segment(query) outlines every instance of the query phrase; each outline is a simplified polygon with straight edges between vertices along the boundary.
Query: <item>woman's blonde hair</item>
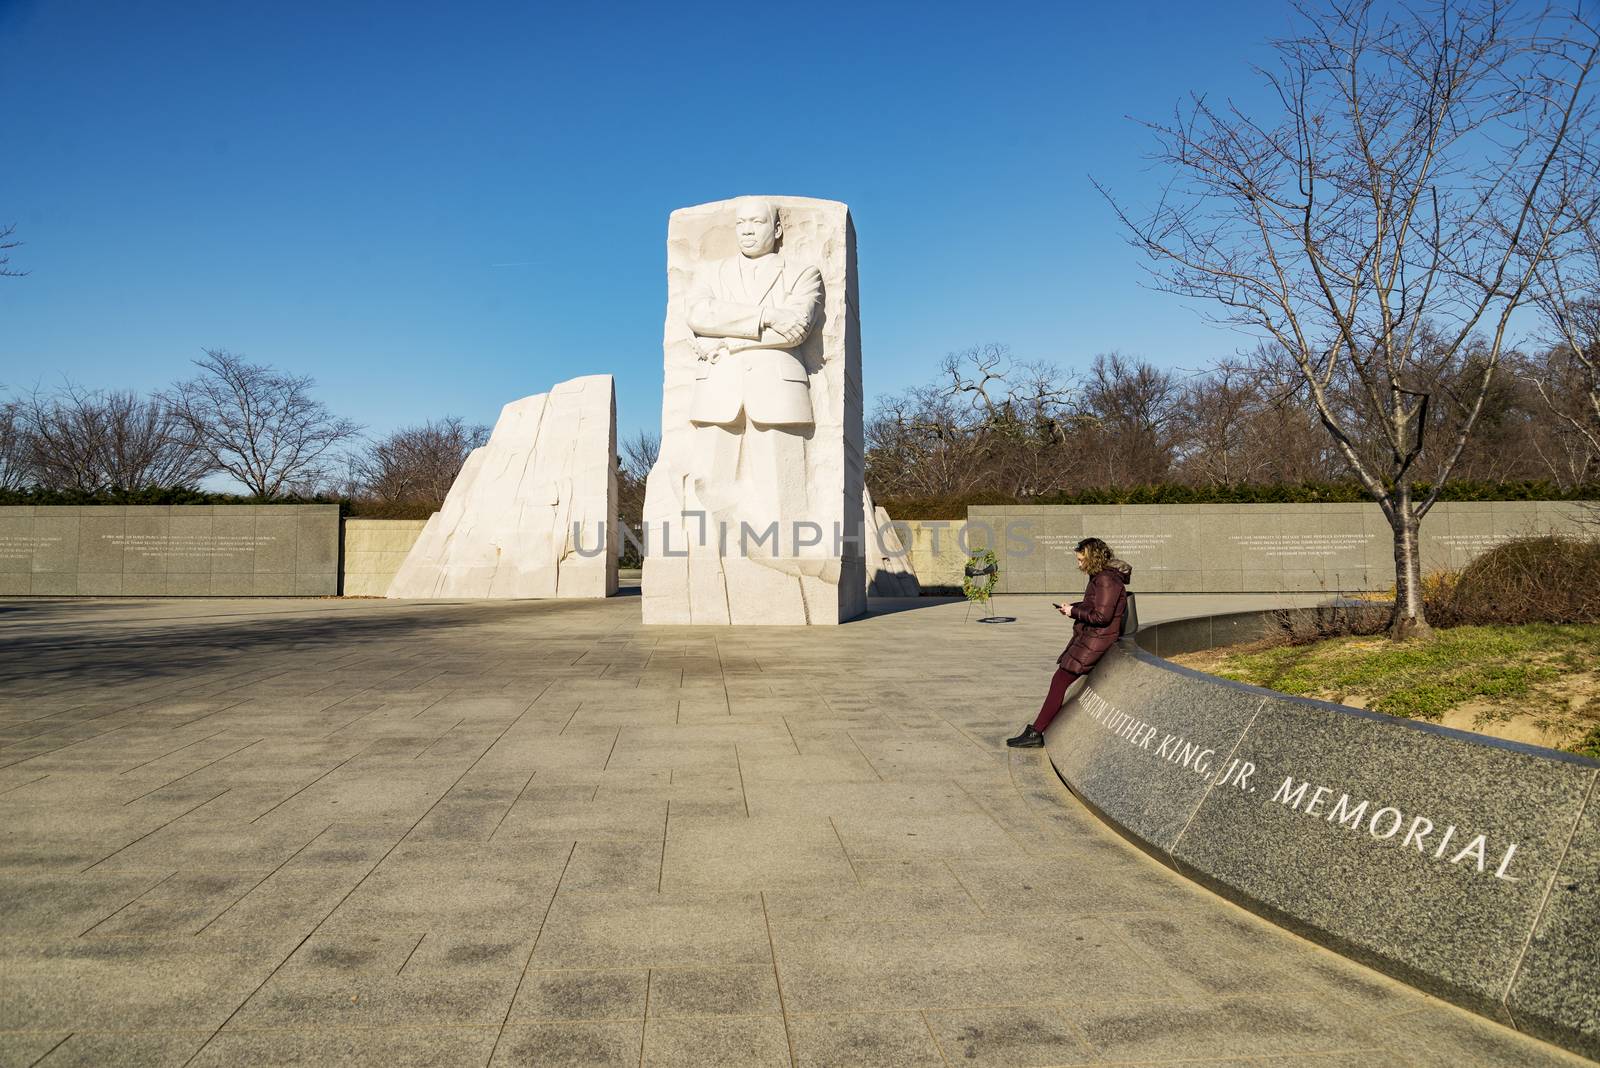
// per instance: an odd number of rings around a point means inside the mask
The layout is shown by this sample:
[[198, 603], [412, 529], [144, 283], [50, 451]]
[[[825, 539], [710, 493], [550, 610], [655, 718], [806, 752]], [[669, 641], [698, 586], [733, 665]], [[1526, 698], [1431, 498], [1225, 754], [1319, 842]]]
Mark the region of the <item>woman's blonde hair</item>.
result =
[[1092, 576], [1105, 569], [1114, 556], [1113, 550], [1100, 538], [1089, 537], [1082, 540], [1075, 546], [1075, 552], [1085, 553], [1084, 570], [1087, 575]]

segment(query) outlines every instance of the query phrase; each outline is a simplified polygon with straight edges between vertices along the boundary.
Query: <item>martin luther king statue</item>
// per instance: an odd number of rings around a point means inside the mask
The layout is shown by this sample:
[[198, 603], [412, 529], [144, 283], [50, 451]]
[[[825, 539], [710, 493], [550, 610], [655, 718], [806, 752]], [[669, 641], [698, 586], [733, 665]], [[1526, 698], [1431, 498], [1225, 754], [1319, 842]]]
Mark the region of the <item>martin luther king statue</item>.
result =
[[859, 326], [856, 310], [854, 235], [845, 204], [799, 197], [743, 197], [674, 211], [668, 229], [668, 287], [661, 448], [647, 481], [642, 612], [646, 623], [832, 624], [857, 616], [865, 607], [862, 498], [862, 437]]
[[783, 231], [778, 211], [770, 200], [748, 197], [735, 201], [734, 229], [739, 254], [709, 262], [697, 271], [685, 300], [687, 324], [693, 332], [698, 367], [690, 419], [694, 424], [736, 427], [743, 418], [756, 427], [811, 427], [813, 420], [806, 367], [793, 351], [808, 338], [822, 301], [822, 276], [815, 266], [788, 262], [779, 249]]

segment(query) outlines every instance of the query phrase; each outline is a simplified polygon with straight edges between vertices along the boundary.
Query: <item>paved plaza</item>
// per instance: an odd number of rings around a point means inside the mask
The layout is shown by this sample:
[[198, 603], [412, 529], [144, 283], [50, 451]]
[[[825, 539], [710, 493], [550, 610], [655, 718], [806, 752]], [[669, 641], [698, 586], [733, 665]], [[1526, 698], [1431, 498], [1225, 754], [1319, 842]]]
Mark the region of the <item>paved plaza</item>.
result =
[[[868, 618], [836, 628], [644, 628], [636, 595], [601, 602], [169, 601], [0, 601], [0, 1065], [853, 1065], [1185, 1065], [1450, 1066], [1586, 1063], [1435, 1000], [1272, 927], [1160, 866], [1081, 808], [1036, 751], [1007, 751], [1002, 741], [1033, 713], [1067, 629], [1043, 597], [1000, 599], [1016, 625], [968, 623], [963, 602], [884, 602]], [[1197, 602], [1150, 596], [1139, 603], [1145, 621], [1194, 609]], [[1200, 611], [1261, 605], [1262, 599], [1206, 598]]]

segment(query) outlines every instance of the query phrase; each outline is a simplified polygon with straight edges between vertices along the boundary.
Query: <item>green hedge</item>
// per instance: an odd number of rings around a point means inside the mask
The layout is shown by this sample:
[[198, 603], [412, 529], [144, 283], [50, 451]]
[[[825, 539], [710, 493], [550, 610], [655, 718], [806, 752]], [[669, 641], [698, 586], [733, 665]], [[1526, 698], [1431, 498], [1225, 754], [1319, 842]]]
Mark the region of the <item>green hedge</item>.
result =
[[[1348, 482], [1194, 487], [1168, 484], [1105, 488], [1027, 498], [987, 491], [973, 494], [925, 498], [888, 498], [875, 501], [894, 519], [964, 519], [968, 506], [1048, 505], [1292, 503], [1362, 503], [1370, 499], [1358, 483]], [[1590, 484], [1563, 490], [1551, 482], [1537, 481], [1494, 483], [1463, 480], [1446, 482], [1439, 498], [1443, 501], [1519, 501], [1600, 500], [1600, 485]], [[1414, 494], [1424, 497], [1431, 488], [1427, 483], [1416, 483]]]
[[[991, 491], [945, 497], [915, 498], [885, 498], [876, 500], [895, 519], [964, 519], [968, 506], [1047, 505], [1283, 503], [1355, 503], [1369, 500], [1356, 482], [1196, 487], [1166, 484], [1106, 488], [1026, 498]], [[430, 503], [390, 503], [333, 498], [280, 498], [269, 502], [238, 494], [209, 492], [190, 487], [168, 487], [126, 492], [85, 493], [80, 491], [26, 490], [0, 490], [0, 505], [192, 505], [337, 504], [346, 517], [410, 519], [425, 519], [438, 507]], [[1446, 501], [1529, 501], [1600, 500], [1600, 484], [1586, 484], [1564, 491], [1552, 483], [1540, 481], [1496, 483], [1461, 480], [1446, 483], [1439, 499]], [[1414, 490], [1419, 497], [1431, 487], [1419, 482]]]
[[111, 505], [196, 505], [219, 504], [258, 504], [263, 502], [233, 494], [207, 492], [191, 487], [156, 487], [133, 491], [90, 492], [71, 490], [51, 490], [35, 488], [23, 490], [0, 490], [0, 505], [62, 506]]
[[[50, 490], [34, 488], [25, 490], [0, 490], [0, 506], [83, 506], [116, 505], [165, 506], [176, 505], [222, 505], [305, 504], [338, 505], [342, 515], [379, 514], [363, 510], [377, 507], [385, 518], [412, 518], [408, 515], [390, 515], [398, 506], [371, 505], [330, 496], [310, 498], [287, 496], [268, 500], [237, 494], [214, 492], [179, 486], [150, 488], [134, 491], [89, 492], [72, 490]], [[421, 514], [424, 519], [432, 511]]]

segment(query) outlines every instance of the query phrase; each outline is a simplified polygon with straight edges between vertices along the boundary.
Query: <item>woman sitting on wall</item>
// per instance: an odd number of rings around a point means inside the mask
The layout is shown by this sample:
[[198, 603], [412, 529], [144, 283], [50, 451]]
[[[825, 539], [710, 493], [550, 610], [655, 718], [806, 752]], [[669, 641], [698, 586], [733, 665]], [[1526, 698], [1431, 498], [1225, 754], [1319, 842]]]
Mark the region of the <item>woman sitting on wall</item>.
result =
[[1035, 748], [1044, 746], [1043, 732], [1059, 712], [1067, 688], [1078, 678], [1088, 673], [1106, 651], [1121, 635], [1127, 600], [1126, 584], [1131, 580], [1131, 565], [1114, 557], [1109, 546], [1101, 539], [1090, 537], [1082, 540], [1075, 547], [1077, 567], [1090, 577], [1083, 599], [1068, 606], [1056, 605], [1057, 611], [1074, 619], [1073, 636], [1070, 643], [1058, 658], [1058, 665], [1037, 719], [1005, 743], [1010, 747]]

